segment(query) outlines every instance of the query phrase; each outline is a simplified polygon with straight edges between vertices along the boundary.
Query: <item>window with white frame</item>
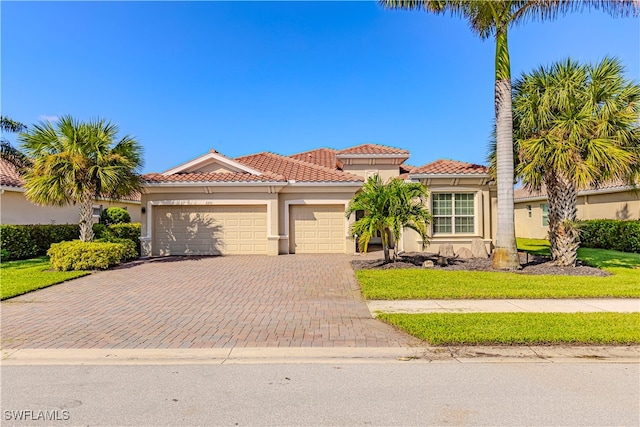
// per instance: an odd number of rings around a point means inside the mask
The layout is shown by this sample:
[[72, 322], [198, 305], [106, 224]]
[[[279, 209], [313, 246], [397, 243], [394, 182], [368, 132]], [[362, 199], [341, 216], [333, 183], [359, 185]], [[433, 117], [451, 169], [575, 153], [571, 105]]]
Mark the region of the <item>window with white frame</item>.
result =
[[469, 234], [475, 232], [475, 195], [472, 193], [433, 193], [432, 198], [433, 234]]
[[542, 216], [542, 225], [545, 227], [549, 226], [549, 213], [548, 204], [541, 204]]
[[532, 205], [526, 205], [527, 215], [528, 218], [531, 218], [532, 216]]

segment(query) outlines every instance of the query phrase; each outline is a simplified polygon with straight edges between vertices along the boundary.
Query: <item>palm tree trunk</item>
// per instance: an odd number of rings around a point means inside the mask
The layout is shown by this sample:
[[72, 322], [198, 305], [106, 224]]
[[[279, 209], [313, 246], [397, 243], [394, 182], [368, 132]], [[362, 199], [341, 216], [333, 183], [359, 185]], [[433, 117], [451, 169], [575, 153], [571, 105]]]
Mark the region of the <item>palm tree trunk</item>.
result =
[[509, 57], [507, 41], [506, 25], [496, 33], [496, 70], [495, 93], [496, 131], [497, 185], [497, 226], [496, 245], [493, 256], [493, 267], [501, 269], [516, 269], [520, 267], [515, 234], [513, 190], [514, 180], [512, 94]]
[[93, 228], [92, 230], [93, 223], [92, 219], [93, 215], [93, 202], [94, 198], [92, 193], [84, 193], [80, 205], [80, 220], [79, 224], [80, 232], [80, 240], [84, 242], [89, 242], [93, 241], [94, 237]]
[[568, 179], [562, 176], [549, 174], [545, 178], [545, 183], [547, 187], [549, 206], [549, 237], [551, 248], [551, 254], [552, 260], [556, 265], [565, 266], [575, 266], [577, 259], [577, 253], [580, 243], [579, 232], [575, 226], [575, 222], [577, 217], [577, 190], [575, 185]]
[[383, 229], [380, 234], [381, 234], [382, 245], [384, 254], [385, 262], [390, 262], [389, 240], [388, 237], [387, 230]]

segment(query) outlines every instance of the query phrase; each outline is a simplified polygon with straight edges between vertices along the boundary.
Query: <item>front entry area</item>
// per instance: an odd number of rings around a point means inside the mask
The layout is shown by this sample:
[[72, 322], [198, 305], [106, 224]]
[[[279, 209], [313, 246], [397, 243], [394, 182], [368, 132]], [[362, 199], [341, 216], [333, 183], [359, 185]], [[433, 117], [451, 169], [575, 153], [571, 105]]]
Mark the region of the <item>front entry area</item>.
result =
[[152, 253], [156, 256], [179, 255], [215, 255], [250, 254], [267, 254], [267, 210], [266, 205], [253, 205], [195, 206], [191, 205], [181, 206], [154, 206], [154, 229], [152, 247]]
[[345, 205], [290, 205], [290, 253], [302, 254], [317, 253], [345, 253]]

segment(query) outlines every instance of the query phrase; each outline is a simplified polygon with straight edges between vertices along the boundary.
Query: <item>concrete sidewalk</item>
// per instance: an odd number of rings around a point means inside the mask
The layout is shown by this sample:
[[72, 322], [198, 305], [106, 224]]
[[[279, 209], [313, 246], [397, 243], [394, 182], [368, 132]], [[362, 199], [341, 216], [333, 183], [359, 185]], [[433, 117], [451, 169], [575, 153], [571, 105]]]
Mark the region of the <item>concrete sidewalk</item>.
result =
[[563, 313], [586, 312], [619, 312], [623, 313], [640, 312], [640, 299], [623, 299], [507, 299], [485, 300], [367, 300], [368, 307], [374, 318], [378, 312], [397, 313], [460, 313], [483, 312], [558, 312]]
[[638, 364], [640, 360], [640, 346], [539, 346], [495, 346], [399, 347], [305, 348], [286, 347], [282, 348], [262, 347], [253, 348], [169, 349], [10, 349], [2, 351], [2, 366], [122, 365], [249, 364], [305, 364], [390, 363], [604, 363], [623, 363]]

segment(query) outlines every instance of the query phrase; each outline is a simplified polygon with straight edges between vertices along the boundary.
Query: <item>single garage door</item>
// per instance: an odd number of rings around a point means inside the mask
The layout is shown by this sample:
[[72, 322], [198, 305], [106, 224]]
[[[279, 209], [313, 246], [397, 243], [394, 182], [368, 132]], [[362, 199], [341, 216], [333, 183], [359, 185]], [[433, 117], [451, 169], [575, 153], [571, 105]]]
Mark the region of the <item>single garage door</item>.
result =
[[154, 228], [153, 255], [216, 255], [239, 254], [267, 254], [267, 217], [265, 204], [256, 206], [160, 206], [154, 207]]
[[290, 210], [290, 253], [345, 253], [345, 222], [344, 205], [291, 205]]

